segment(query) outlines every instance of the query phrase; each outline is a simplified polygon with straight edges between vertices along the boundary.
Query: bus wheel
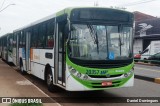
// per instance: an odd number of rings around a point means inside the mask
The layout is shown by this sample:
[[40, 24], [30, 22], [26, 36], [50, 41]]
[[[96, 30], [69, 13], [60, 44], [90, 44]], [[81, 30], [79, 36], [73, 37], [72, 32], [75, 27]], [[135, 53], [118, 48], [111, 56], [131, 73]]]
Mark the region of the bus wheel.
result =
[[54, 92], [58, 90], [55, 88], [58, 88], [54, 85], [53, 84], [53, 75], [51, 69], [52, 68], [48, 68], [46, 80], [48, 89], [50, 92]]

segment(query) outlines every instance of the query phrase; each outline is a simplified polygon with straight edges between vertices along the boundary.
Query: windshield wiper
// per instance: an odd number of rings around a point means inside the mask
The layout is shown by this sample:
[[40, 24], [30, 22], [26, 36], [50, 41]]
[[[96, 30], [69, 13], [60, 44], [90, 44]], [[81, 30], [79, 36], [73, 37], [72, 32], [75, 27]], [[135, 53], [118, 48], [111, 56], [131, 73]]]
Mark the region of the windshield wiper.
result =
[[88, 27], [92, 38], [94, 42], [97, 46], [97, 51], [99, 54], [99, 43], [97, 33], [98, 32], [94, 30], [93, 26], [88, 24], [87, 27]]
[[121, 37], [121, 33], [122, 29], [121, 31], [122, 26], [120, 24], [118, 27], [119, 39], [120, 52], [120, 57], [121, 55], [121, 50], [122, 42]]
[[97, 45], [97, 51], [99, 54], [99, 43], [97, 33], [96, 31], [95, 35], [96, 39], [95, 40], [97, 41], [95, 41]]

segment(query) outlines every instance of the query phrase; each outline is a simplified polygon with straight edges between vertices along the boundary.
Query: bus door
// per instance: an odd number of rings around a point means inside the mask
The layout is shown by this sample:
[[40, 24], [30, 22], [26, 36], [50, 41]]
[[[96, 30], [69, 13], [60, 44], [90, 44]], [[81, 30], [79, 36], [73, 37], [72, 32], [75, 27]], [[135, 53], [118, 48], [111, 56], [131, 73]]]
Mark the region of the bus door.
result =
[[18, 33], [15, 33], [13, 36], [13, 43], [12, 41], [13, 45], [13, 63], [17, 66], [20, 64], [18, 63], [19, 61], [18, 62], [19, 58], [18, 60], [19, 56], [18, 58], [19, 54], [18, 43]]
[[31, 32], [26, 32], [26, 57], [25, 55], [26, 59], [26, 71], [29, 71], [30, 69], [30, 40]]
[[56, 29], [57, 27], [56, 32], [57, 32], [56, 35], [56, 40], [54, 41], [56, 41], [55, 45], [56, 43], [55, 50], [55, 67], [56, 75], [55, 73], [56, 83], [62, 86], [65, 86], [65, 50], [64, 46], [65, 48], [64, 43], [64, 25], [65, 25], [64, 21], [59, 21], [61, 22], [58, 22], [56, 26], [57, 26]]

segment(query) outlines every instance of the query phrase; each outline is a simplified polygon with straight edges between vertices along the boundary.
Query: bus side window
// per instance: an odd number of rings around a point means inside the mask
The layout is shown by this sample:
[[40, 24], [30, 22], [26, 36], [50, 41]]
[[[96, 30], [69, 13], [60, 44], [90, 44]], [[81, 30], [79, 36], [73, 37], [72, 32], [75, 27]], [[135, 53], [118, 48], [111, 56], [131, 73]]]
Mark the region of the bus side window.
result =
[[52, 48], [54, 45], [54, 37], [53, 39], [54, 35], [54, 22], [53, 21], [49, 21], [47, 24], [47, 34], [46, 39], [47, 37], [46, 42], [46, 47], [48, 48]]
[[25, 48], [26, 44], [25, 46], [26, 42], [25, 44], [26, 40], [26, 32], [22, 31], [21, 35], [22, 33], [22, 47]]
[[52, 37], [48, 36], [48, 40], [47, 43], [48, 41], [47, 47], [53, 47], [54, 43], [54, 41]]
[[39, 49], [40, 48], [44, 48], [46, 44], [46, 25], [47, 24], [43, 23], [39, 25], [39, 31], [38, 44]]
[[33, 29], [31, 39], [31, 47], [36, 48], [37, 46], [37, 40], [38, 34], [38, 30], [37, 26], [34, 26]]
[[19, 35], [19, 41], [18, 39], [19, 43], [19, 47], [22, 47], [22, 35]]

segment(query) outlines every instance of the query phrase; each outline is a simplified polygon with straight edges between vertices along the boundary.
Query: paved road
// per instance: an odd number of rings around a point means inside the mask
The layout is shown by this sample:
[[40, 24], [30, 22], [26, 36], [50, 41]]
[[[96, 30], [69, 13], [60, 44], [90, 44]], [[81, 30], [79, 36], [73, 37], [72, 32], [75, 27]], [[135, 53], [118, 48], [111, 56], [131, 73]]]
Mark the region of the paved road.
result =
[[4, 98], [6, 97], [8, 98], [7, 102], [8, 101], [9, 102], [9, 99], [8, 97], [12, 97], [16, 99], [11, 99], [13, 100], [12, 103], [14, 102], [18, 102], [16, 101], [19, 99], [14, 97], [20, 97], [18, 98], [24, 97], [45, 97], [52, 102], [52, 104], [50, 103], [51, 104], [45, 103], [43, 103], [43, 106], [58, 106], [60, 105], [54, 102], [56, 101], [54, 101], [50, 99], [49, 99], [48, 95], [47, 95], [38, 88], [33, 84], [25, 78], [19, 73], [18, 73], [5, 63], [1, 60], [0, 61], [0, 106], [10, 106], [9, 104], [11, 103], [2, 103], [3, 102], [1, 101], [6, 102]]
[[140, 75], [149, 77], [154, 78], [160, 78], [160, 66], [152, 66], [142, 65], [136, 64], [135, 67], [135, 73], [136, 75]]
[[[46, 84], [41, 80], [35, 77], [30, 75], [28, 75], [24, 76], [36, 85], [47, 94], [51, 97], [55, 97], [53, 98], [57, 100], [56, 101], [60, 102], [61, 105], [66, 106], [81, 106], [83, 102], [83, 106], [107, 106], [115, 106], [119, 105], [128, 106], [152, 106], [159, 106], [160, 104], [156, 103], [157, 104], [144, 104], [128, 103], [130, 104], [124, 103], [108, 103], [102, 102], [101, 103], [102, 99], [107, 99], [107, 97], [119, 97], [116, 99], [120, 99], [123, 97], [160, 97], [160, 84], [155, 83], [142, 80], [138, 79], [135, 79], [135, 83], [134, 87], [129, 88], [125, 88], [113, 89], [102, 91], [83, 92], [67, 92], [63, 90], [60, 89], [59, 92], [55, 93], [50, 93], [46, 88]], [[159, 71], [159, 67], [153, 66], [146, 66], [136, 65], [135, 68], [135, 73], [138, 74], [144, 74], [148, 73], [151, 75], [153, 74], [154, 76], [152, 77], [158, 77]], [[76, 97], [80, 97], [80, 99], [75, 99]], [[96, 98], [94, 101], [90, 98]], [[75, 101], [81, 103], [74, 103]], [[87, 102], [90, 101], [90, 103]], [[151, 68], [151, 72], [150, 70]]]

